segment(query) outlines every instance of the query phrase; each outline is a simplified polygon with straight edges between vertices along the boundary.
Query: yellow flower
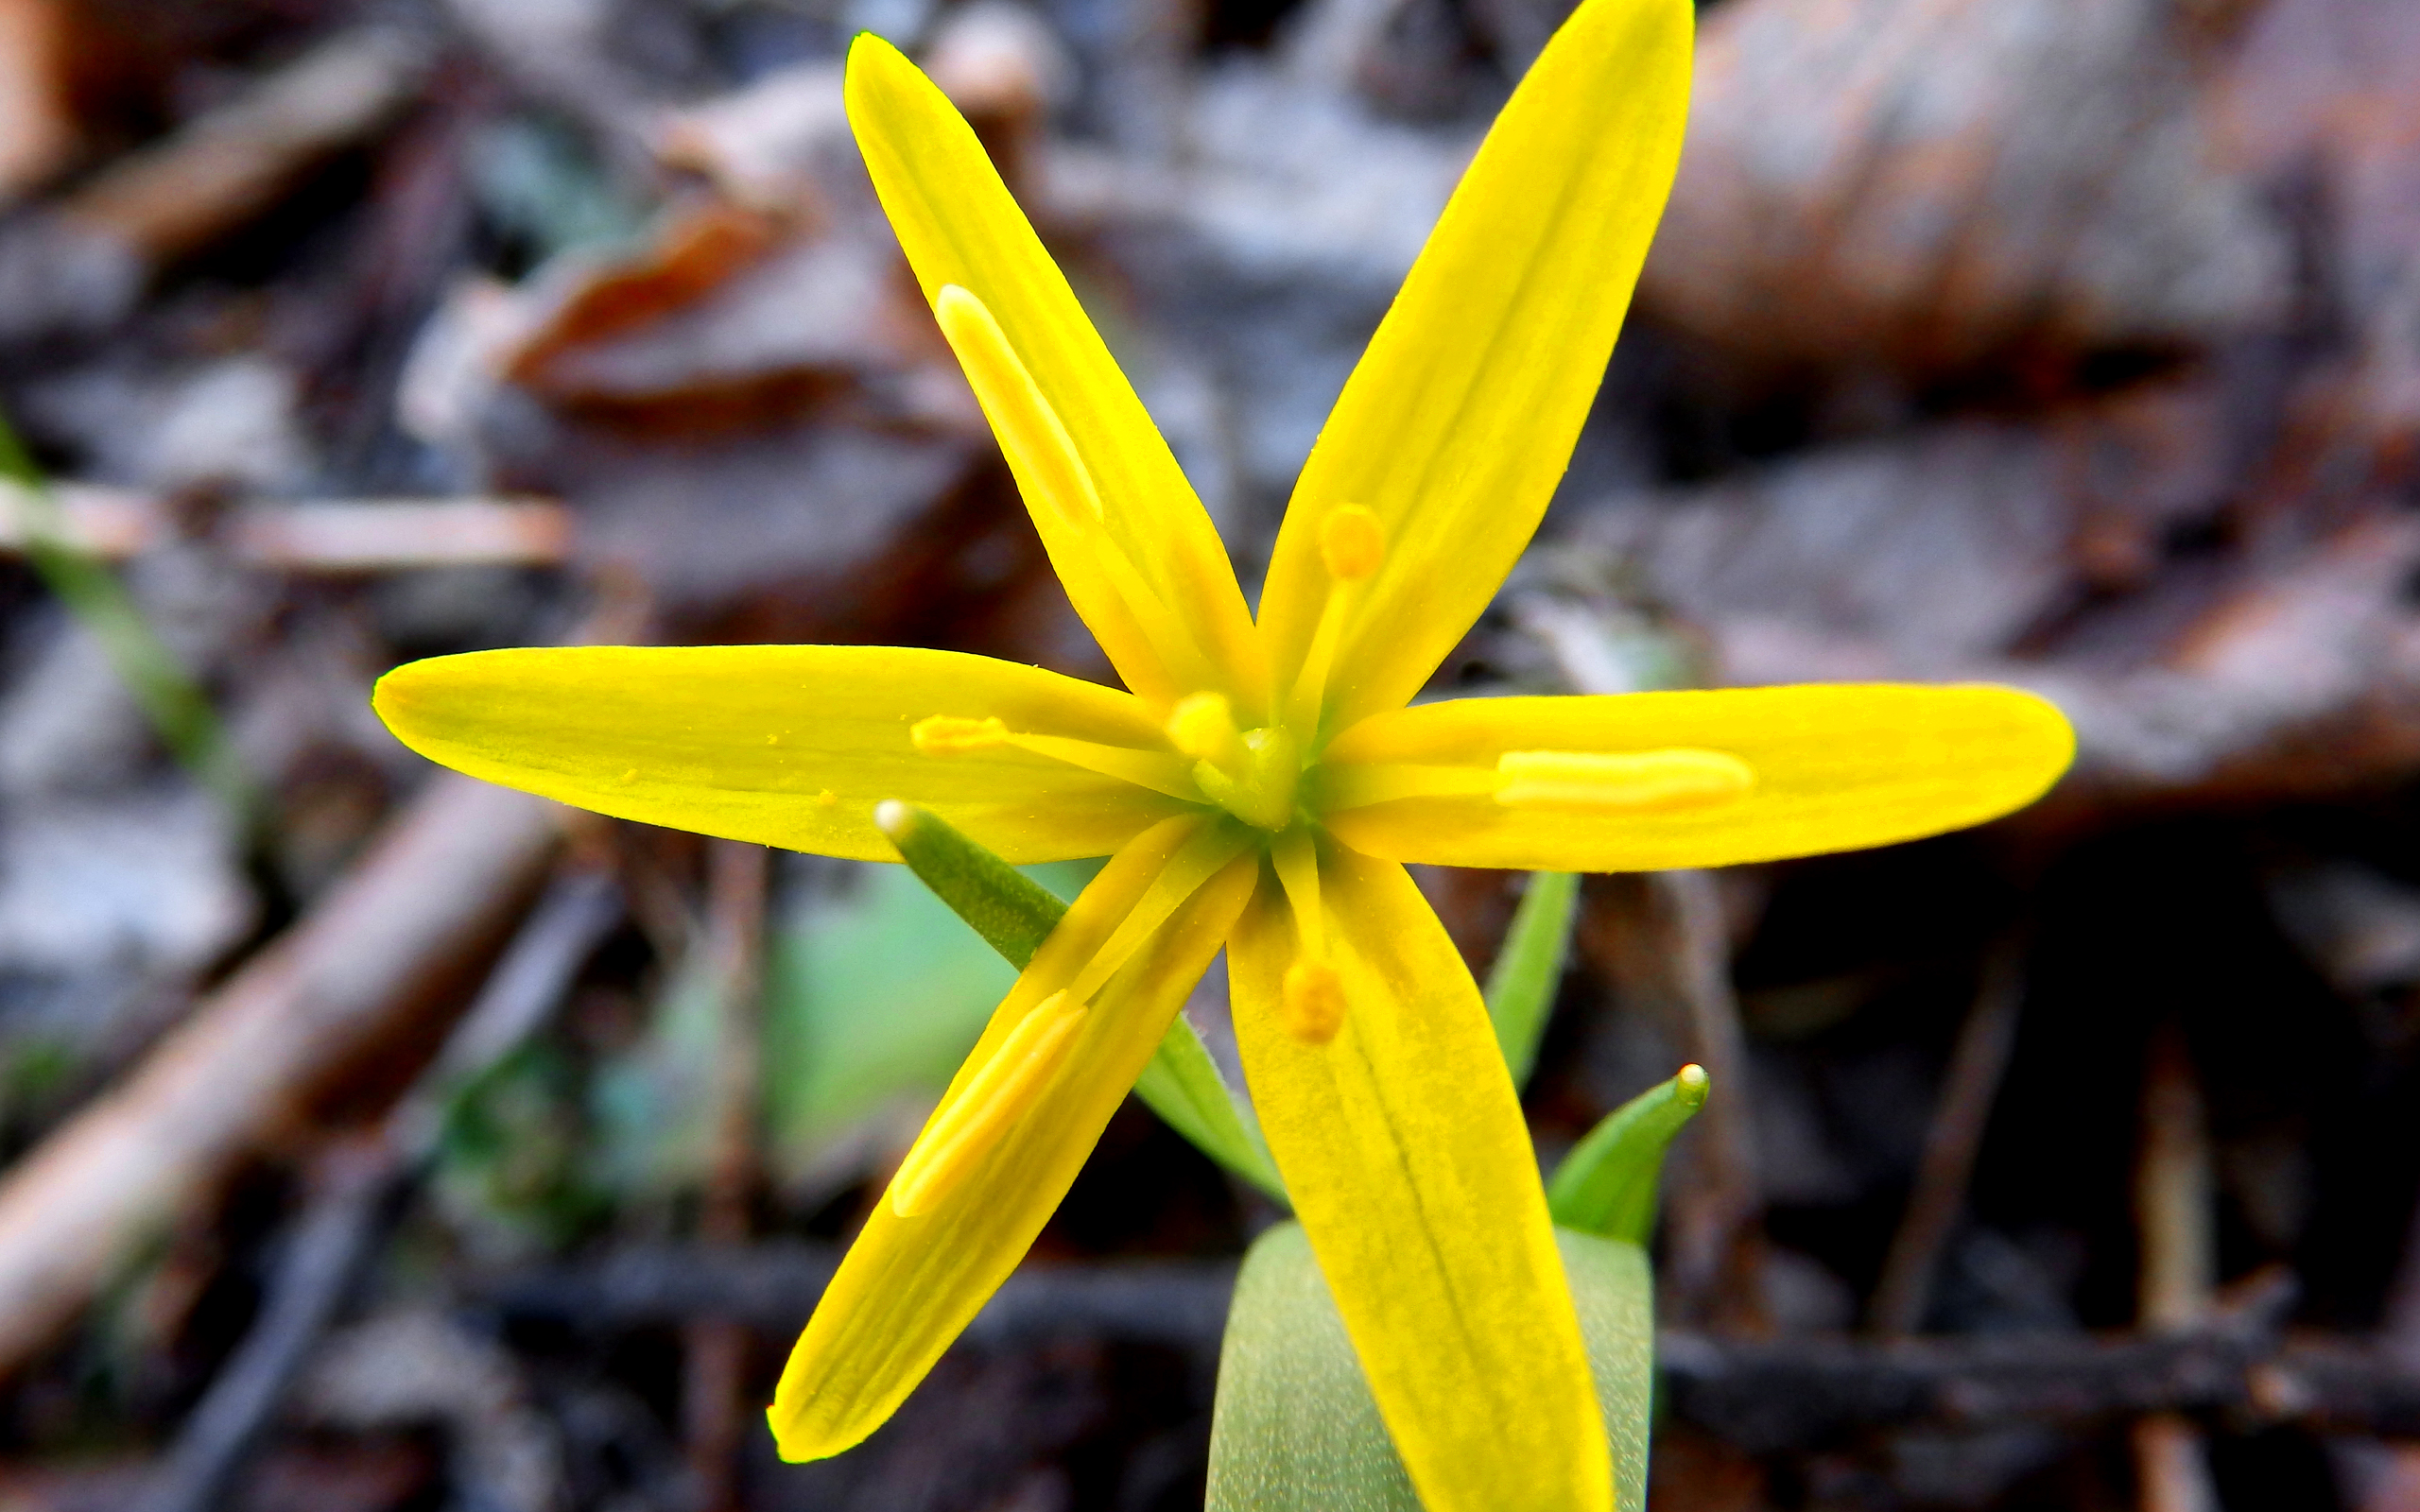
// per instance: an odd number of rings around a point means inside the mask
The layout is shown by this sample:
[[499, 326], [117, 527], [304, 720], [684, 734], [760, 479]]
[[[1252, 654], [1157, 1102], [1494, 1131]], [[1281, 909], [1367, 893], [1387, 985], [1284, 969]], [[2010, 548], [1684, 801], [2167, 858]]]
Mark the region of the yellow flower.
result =
[[1506, 106], [1325, 425], [1288, 512], [1255, 620], [1213, 526], [1141, 404], [960, 117], [896, 50], [863, 36], [849, 59], [848, 110], [881, 201], [1007, 455], [1057, 572], [1128, 691], [959, 653], [857, 646], [530, 649], [437, 659], [390, 673], [375, 705], [407, 745], [460, 770], [622, 817], [843, 857], [896, 859], [871, 813], [886, 798], [919, 802], [1014, 862], [1111, 855], [1002, 1005], [853, 1247], [795, 1349], [769, 1416], [783, 1453], [797, 1460], [839, 1452], [883, 1422], [1024, 1255], [1201, 972], [1226, 948], [1238, 1045], [1267, 1138], [1414, 1483], [1431, 1508], [1606, 1509], [1613, 1491], [1589, 1375], [1521, 1113], [1478, 990], [1403, 863], [1586, 870], [1709, 866], [1877, 845], [1979, 822], [2032, 799], [2066, 766], [2072, 737], [2055, 710], [2009, 689], [1865, 686], [1408, 702], [1487, 604], [1539, 521], [1593, 398], [1675, 167], [1685, 104], [1692, 15], [1688, 0], [1585, 0]]

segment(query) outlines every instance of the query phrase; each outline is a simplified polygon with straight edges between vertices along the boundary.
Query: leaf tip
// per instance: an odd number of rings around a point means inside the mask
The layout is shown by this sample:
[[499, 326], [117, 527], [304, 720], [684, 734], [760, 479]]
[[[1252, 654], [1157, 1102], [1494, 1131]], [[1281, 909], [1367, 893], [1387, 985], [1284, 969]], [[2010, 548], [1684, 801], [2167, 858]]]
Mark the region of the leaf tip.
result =
[[878, 801], [873, 812], [873, 823], [886, 836], [896, 843], [908, 838], [917, 827], [919, 812], [915, 807], [902, 800], [893, 799]]
[[1702, 1107], [1710, 1092], [1710, 1075], [1701, 1064], [1690, 1063], [1680, 1069], [1673, 1078], [1675, 1101], [1682, 1107], [1692, 1110]]

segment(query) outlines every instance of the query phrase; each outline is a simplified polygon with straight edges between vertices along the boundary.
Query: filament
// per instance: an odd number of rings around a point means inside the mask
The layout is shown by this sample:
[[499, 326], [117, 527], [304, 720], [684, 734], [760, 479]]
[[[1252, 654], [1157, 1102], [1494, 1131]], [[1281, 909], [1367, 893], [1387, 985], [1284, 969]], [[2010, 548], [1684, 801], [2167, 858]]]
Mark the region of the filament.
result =
[[962, 755], [1004, 747], [1012, 747], [1188, 800], [1200, 796], [1190, 782], [1186, 762], [1174, 755], [1067, 737], [1037, 734], [1010, 730], [997, 716], [974, 717], [936, 714], [917, 722], [909, 730], [910, 740], [919, 754], [937, 757]]

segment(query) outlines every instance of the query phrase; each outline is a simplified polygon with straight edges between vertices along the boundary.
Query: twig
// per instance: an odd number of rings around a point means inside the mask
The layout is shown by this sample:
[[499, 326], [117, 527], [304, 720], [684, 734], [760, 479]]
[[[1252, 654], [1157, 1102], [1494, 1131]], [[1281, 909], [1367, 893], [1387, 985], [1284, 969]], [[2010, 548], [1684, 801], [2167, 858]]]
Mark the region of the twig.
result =
[[1651, 888], [1671, 941], [1670, 961], [1685, 1019], [1686, 1057], [1706, 1067], [1711, 1092], [1698, 1121], [1703, 1131], [1687, 1145], [1690, 1178], [1675, 1185], [1668, 1218], [1670, 1280], [1676, 1316], [1753, 1330], [1763, 1323], [1763, 1306], [1756, 1283], [1760, 1244], [1761, 1188], [1747, 1098], [1745, 1040], [1729, 970], [1730, 951], [1720, 899], [1713, 874], [1699, 869], [1651, 873]]
[[[2402, 1254], [2384, 1306], [2375, 1341], [2379, 1353], [2406, 1368], [2420, 1373], [2420, 1208], [2415, 1208], [2406, 1231]], [[2360, 1493], [2358, 1512], [2404, 1512], [2420, 1503], [2420, 1448], [2396, 1447]]]
[[429, 40], [393, 27], [366, 27], [335, 38], [266, 79], [245, 95], [196, 120], [164, 142], [119, 160], [63, 203], [60, 213], [114, 235], [156, 266], [182, 256], [270, 207], [302, 169], [375, 129], [410, 102], [434, 58]]
[[[796, 1332], [820, 1299], [838, 1263], [838, 1250], [829, 1246], [770, 1241], [750, 1246], [631, 1246], [576, 1268], [536, 1270], [497, 1278], [476, 1295], [507, 1317], [551, 1321], [592, 1333], [683, 1325], [703, 1317], [722, 1318], [785, 1339]], [[1236, 1266], [1234, 1262], [1030, 1265], [1011, 1277], [962, 1336], [973, 1348], [1008, 1348], [1070, 1332], [1215, 1350], [1222, 1332]]]
[[460, 1087], [532, 1034], [560, 999], [570, 979], [620, 915], [611, 880], [590, 870], [563, 874], [524, 924], [443, 1049], [374, 1136], [337, 1146], [320, 1160], [310, 1200], [275, 1271], [261, 1315], [185, 1421], [140, 1504], [142, 1512], [209, 1512], [239, 1471], [411, 1192], [435, 1149], [446, 1103]]
[[1893, 1236], [1868, 1314], [1872, 1331], [1887, 1338], [1915, 1332], [1928, 1309], [1938, 1260], [1962, 1213], [1972, 1171], [2014, 1042], [2023, 993], [2020, 949], [2005, 942], [1986, 962], [1978, 994], [1960, 1034], [1926, 1140], [1906, 1211]]
[[[2181, 1027], [2171, 1019], [2153, 1035], [2148, 1054], [2143, 1098], [2143, 1133], [2135, 1184], [2135, 1212], [2140, 1241], [2138, 1312], [2145, 1329], [2175, 1332], [2199, 1326], [2209, 1311], [2214, 1289], [2213, 1163], [2202, 1099]], [[2173, 1412], [2148, 1415], [2134, 1425], [2133, 1442], [2142, 1512], [2217, 1512], [2220, 1505], [2198, 1428]]]
[[[209, 533], [234, 563], [264, 570], [319, 574], [365, 573], [424, 567], [475, 565], [548, 566], [566, 561], [573, 546], [573, 517], [560, 502], [531, 496], [324, 500], [241, 506], [208, 524]], [[97, 558], [116, 560], [139, 555], [171, 541], [180, 531], [175, 501], [157, 492], [86, 484], [54, 485], [58, 534], [70, 545]], [[22, 490], [0, 484], [0, 552], [24, 552], [36, 533]]]
[[337, 36], [262, 81], [243, 96], [193, 121], [164, 140], [121, 158], [48, 211], [15, 223], [0, 242], [0, 341], [25, 341], [58, 333], [102, 330], [125, 316], [153, 274], [248, 222], [271, 206], [315, 163], [372, 131], [411, 102], [434, 58], [429, 38], [403, 29], [373, 25]]
[[117, 1086], [61, 1125], [0, 1180], [0, 1371], [15, 1368], [67, 1323], [113, 1275], [122, 1258], [300, 1110], [315, 1091], [444, 994], [495, 937], [499, 924], [536, 880], [559, 835], [552, 803], [445, 773], [435, 778], [317, 909], [205, 1000]]
[[[700, 1222], [700, 1237], [710, 1246], [741, 1246], [749, 1239], [751, 1203], [756, 1180], [756, 1126], [759, 1106], [759, 998], [769, 852], [761, 846], [720, 840], [711, 847], [707, 947], [712, 952], [717, 1012], [711, 1157]], [[749, 1337], [744, 1325], [718, 1318], [691, 1322], [685, 1337], [684, 1435], [698, 1505], [705, 1512], [722, 1512], [738, 1504], [735, 1473], [743, 1426], [739, 1397], [744, 1388]]]
[[230, 1481], [251, 1451], [316, 1343], [331, 1325], [403, 1188], [402, 1168], [382, 1142], [372, 1140], [335, 1149], [320, 1162], [310, 1200], [275, 1269], [264, 1311], [184, 1424], [138, 1505], [140, 1512], [206, 1512], [217, 1505]]
[[[1751, 1340], [1668, 1329], [1658, 1332], [1659, 1395], [1677, 1416], [1755, 1453], [1825, 1448], [1879, 1428], [1976, 1429], [2022, 1423], [2084, 1423], [2156, 1411], [2227, 1415], [2254, 1424], [2290, 1423], [2392, 1438], [2420, 1438], [2420, 1370], [2357, 1339], [2281, 1335], [2276, 1325], [2294, 1301], [2291, 1282], [2273, 1275], [2192, 1330], [2173, 1332], [2005, 1334], [1875, 1341], [1838, 1336]], [[577, 1267], [527, 1271], [492, 1279], [472, 1295], [507, 1318], [558, 1325], [593, 1335], [683, 1325], [701, 1316], [724, 1317], [786, 1340], [811, 1312], [838, 1262], [834, 1246], [783, 1242], [735, 1248], [700, 1246], [622, 1248]], [[964, 1336], [971, 1349], [1018, 1348], [1078, 1334], [1215, 1353], [1223, 1331], [1233, 1263], [1138, 1263], [1027, 1266], [1009, 1280]]]

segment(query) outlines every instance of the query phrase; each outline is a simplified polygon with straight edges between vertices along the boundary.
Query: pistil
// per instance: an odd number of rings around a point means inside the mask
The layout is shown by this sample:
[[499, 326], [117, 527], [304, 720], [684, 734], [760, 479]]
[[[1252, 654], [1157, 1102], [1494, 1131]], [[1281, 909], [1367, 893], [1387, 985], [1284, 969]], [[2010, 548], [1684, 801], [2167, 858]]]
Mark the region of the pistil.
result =
[[1263, 830], [1279, 830], [1291, 822], [1300, 773], [1300, 744], [1284, 725], [1241, 731], [1236, 729], [1229, 700], [1216, 692], [1201, 692], [1178, 701], [1166, 725], [1171, 743], [1195, 761], [1190, 776], [1202, 796], [1246, 822]]

